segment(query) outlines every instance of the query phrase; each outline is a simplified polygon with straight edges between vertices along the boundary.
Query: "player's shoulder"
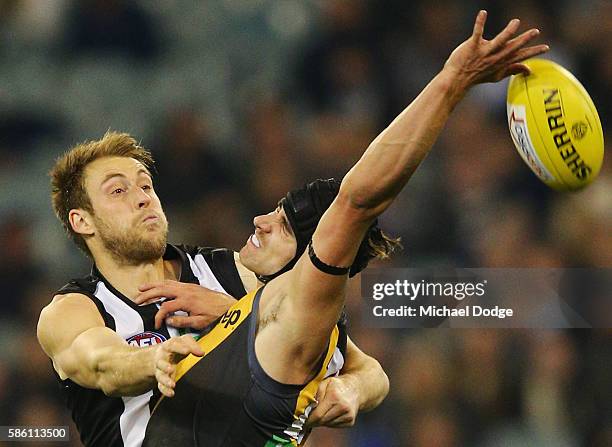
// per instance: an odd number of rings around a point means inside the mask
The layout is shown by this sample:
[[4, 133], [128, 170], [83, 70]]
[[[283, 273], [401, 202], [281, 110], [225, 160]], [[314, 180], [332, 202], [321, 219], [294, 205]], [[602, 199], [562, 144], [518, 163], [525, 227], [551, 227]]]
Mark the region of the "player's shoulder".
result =
[[39, 325], [47, 323], [54, 325], [57, 323], [63, 323], [67, 319], [74, 317], [79, 318], [83, 316], [88, 319], [92, 318], [96, 320], [101, 317], [93, 300], [99, 279], [92, 274], [86, 276], [72, 279], [54, 292], [52, 300], [42, 309], [39, 319]]
[[76, 278], [72, 279], [56, 291], [55, 295], [61, 295], [74, 293], [86, 295], [90, 295], [94, 293], [96, 289], [99, 280], [94, 274], [90, 274], [84, 277]]
[[52, 299], [41, 311], [39, 322], [45, 322], [49, 320], [65, 321], [72, 316], [84, 316], [84, 314], [89, 314], [96, 315], [101, 319], [96, 306], [86, 294], [78, 292], [69, 292], [65, 293], [58, 293], [54, 295]]
[[40, 343], [44, 350], [50, 355], [56, 350], [58, 344], [62, 345], [65, 339], [70, 339], [86, 329], [105, 325], [104, 321], [96, 306], [89, 297], [81, 293], [68, 293], [56, 294], [51, 301], [41, 311], [37, 326], [37, 336]]

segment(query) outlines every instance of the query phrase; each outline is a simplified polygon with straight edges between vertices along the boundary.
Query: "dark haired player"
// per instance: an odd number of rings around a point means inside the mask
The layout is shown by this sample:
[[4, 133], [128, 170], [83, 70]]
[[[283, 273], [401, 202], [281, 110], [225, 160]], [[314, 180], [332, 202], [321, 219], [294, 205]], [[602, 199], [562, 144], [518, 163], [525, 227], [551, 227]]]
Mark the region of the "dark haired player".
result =
[[[259, 270], [264, 276], [277, 273], [284, 266], [294, 263], [292, 267], [242, 299], [228, 310], [211, 331], [198, 341], [204, 357], [189, 356], [175, 367], [176, 356], [161, 365], [168, 375], [157, 383], [163, 394], [174, 398], [161, 400], [147, 429], [145, 445], [270, 446], [302, 444], [307, 433], [306, 422], [315, 402], [314, 390], [325, 376], [340, 369], [337, 349], [341, 344], [341, 331], [337, 324], [343, 308], [348, 275], [360, 271], [375, 254], [370, 243], [376, 230], [375, 220], [392, 202], [430, 149], [452, 110], [470, 88], [477, 83], [500, 80], [509, 75], [529, 71], [520, 61], [547, 51], [546, 45], [526, 47], [539, 31], [530, 30], [513, 39], [520, 21], [514, 20], [490, 42], [483, 38], [486, 13], [482, 10], [477, 16], [472, 36], [455, 49], [440, 72], [407, 109], [373, 141], [359, 161], [347, 174], [329, 207], [316, 205], [317, 200], [332, 193], [332, 184], [319, 181], [296, 193], [309, 198], [318, 212], [311, 217], [318, 222], [303, 254], [296, 259], [301, 244], [291, 228], [298, 228], [292, 217], [302, 212], [301, 201], [288, 199], [272, 213], [254, 218], [255, 232], [240, 253], [241, 262], [251, 270]], [[213, 366], [220, 363], [228, 366], [223, 372]]]

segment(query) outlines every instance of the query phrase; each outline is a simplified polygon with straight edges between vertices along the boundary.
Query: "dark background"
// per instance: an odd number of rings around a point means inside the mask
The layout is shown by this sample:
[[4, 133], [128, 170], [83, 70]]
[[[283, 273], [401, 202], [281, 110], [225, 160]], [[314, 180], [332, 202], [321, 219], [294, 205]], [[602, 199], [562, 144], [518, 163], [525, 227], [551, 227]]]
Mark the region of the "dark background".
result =
[[[34, 332], [39, 311], [68, 279], [88, 273], [88, 263], [64, 235], [50, 208], [47, 172], [59, 154], [77, 141], [98, 138], [109, 128], [133, 133], [158, 159], [157, 187], [171, 224], [171, 241], [240, 248], [252, 230], [252, 216], [271, 210], [286, 191], [316, 177], [342, 176], [377, 134], [419, 92], [443, 64], [450, 51], [470, 34], [477, 9], [488, 8], [487, 37], [491, 37], [516, 15], [523, 19], [523, 29], [536, 25], [552, 48], [548, 57], [569, 68], [591, 93], [606, 130], [610, 130], [612, 78], [612, 2], [601, 0], [548, 1], [268, 0], [147, 1], [109, 0], [0, 0], [0, 239], [3, 249], [0, 258], [0, 425], [62, 425], [69, 421], [52, 378], [50, 363], [39, 347]], [[610, 365], [612, 360], [610, 330], [374, 330], [361, 326], [358, 280], [353, 280], [349, 298], [352, 337], [364, 350], [380, 360], [391, 380], [391, 393], [379, 410], [362, 416], [351, 430], [317, 430], [309, 446], [612, 446]], [[505, 83], [477, 87], [457, 109], [428, 159], [381, 221], [389, 233], [401, 236], [406, 249], [384, 266], [531, 267], [610, 267], [612, 252], [611, 209], [612, 171], [609, 155], [598, 181], [581, 193], [552, 193], [531, 174], [513, 147], [505, 119]]]

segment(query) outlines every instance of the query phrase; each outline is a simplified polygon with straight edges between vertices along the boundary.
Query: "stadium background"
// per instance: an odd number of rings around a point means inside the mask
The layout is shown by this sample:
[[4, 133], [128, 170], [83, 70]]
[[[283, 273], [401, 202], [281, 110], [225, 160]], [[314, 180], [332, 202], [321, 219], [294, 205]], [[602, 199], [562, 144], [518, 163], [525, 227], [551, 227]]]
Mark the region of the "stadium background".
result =
[[[489, 9], [489, 37], [515, 15], [523, 19], [523, 27], [538, 26], [552, 49], [549, 57], [571, 69], [592, 94], [609, 137], [612, 102], [612, 2], [601, 0], [532, 1], [282, 0], [131, 1], [125, 0], [1, 0], [0, 5], [0, 219], [0, 291], [0, 425], [61, 425], [69, 423], [47, 361], [36, 340], [35, 327], [39, 311], [69, 278], [87, 273], [89, 266], [63, 234], [50, 208], [47, 172], [56, 156], [75, 142], [99, 137], [109, 128], [134, 133], [158, 158], [157, 188], [171, 223], [171, 240], [239, 249], [252, 231], [251, 217], [274, 207], [276, 198], [310, 178], [343, 174], [385, 124], [409, 102], [442, 65], [449, 51], [468, 36], [478, 7]], [[357, 426], [349, 430], [318, 430], [308, 445], [320, 446], [612, 446], [611, 403], [611, 331], [441, 330], [372, 330], [360, 325], [359, 280], [352, 282], [349, 300], [352, 336], [363, 349], [381, 361], [391, 380], [391, 392], [379, 410], [360, 416]], [[554, 194], [536, 180], [514, 150], [505, 123], [505, 83], [476, 88], [454, 114], [434, 150], [382, 221], [386, 230], [402, 237], [405, 248], [389, 265], [405, 267], [437, 265], [504, 267], [612, 266], [611, 202], [612, 170], [609, 155], [598, 181], [580, 194]]]

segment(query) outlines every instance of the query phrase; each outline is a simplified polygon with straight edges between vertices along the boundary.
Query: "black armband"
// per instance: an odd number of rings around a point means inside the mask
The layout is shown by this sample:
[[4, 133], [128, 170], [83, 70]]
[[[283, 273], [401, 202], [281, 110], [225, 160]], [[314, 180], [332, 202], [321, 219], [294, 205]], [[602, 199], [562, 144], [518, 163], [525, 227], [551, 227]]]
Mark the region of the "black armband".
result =
[[348, 273], [351, 267], [342, 267], [332, 266], [325, 263], [318, 258], [315, 253], [312, 244], [312, 240], [309, 241], [308, 248], [308, 254], [312, 263], [316, 268], [325, 273], [332, 275], [338, 276], [342, 276]]

